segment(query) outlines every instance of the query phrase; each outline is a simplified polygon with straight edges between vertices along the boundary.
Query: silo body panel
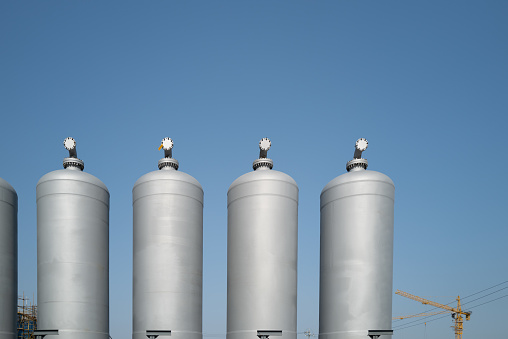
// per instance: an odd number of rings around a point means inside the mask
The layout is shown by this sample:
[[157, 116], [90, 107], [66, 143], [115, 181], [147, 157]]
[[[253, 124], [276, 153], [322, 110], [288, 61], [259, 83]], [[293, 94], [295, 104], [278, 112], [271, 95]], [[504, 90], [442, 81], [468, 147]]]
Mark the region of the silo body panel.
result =
[[65, 169], [49, 173], [41, 178], [37, 185], [37, 267], [38, 307], [38, 329], [43, 330], [58, 329], [60, 339], [109, 339], [109, 193], [105, 185], [96, 177], [76, 169]]
[[16, 324], [18, 275], [17, 266], [17, 207], [18, 199], [15, 191], [10, 184], [0, 178], [0, 339], [15, 339], [17, 336]]
[[144, 175], [135, 184], [133, 190], [133, 230], [134, 234], [133, 247], [133, 339], [146, 339], [146, 330], [171, 330], [173, 339], [200, 339], [202, 335], [202, 283], [203, 261], [203, 191], [201, 185], [191, 176], [171, 168], [165, 168]]
[[227, 339], [256, 339], [256, 330], [283, 330], [283, 339], [295, 339], [297, 335], [297, 282], [298, 188], [294, 180], [286, 174], [263, 167], [244, 175], [233, 182], [228, 191], [227, 312]]
[[378, 172], [361, 169], [344, 174], [331, 181], [321, 192], [320, 311], [320, 339], [343, 339], [366, 338], [368, 330], [391, 330], [392, 318], [393, 237], [394, 215], [394, 184], [390, 178]]

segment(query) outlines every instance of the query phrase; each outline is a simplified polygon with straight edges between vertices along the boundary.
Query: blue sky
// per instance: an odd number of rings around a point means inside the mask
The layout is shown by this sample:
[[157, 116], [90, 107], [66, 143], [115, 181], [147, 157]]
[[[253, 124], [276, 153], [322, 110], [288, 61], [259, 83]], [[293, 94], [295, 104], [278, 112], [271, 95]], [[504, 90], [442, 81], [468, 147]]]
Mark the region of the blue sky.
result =
[[[70, 135], [78, 141], [78, 156], [85, 161], [85, 170], [105, 182], [111, 193], [110, 228], [110, 326], [113, 339], [131, 337], [132, 252], [132, 186], [140, 176], [155, 169], [164, 152], [156, 150], [163, 136], [175, 140], [174, 156], [180, 163], [180, 169], [198, 179], [205, 190], [203, 331], [207, 334], [224, 334], [226, 326], [226, 191], [235, 178], [251, 170], [259, 139], [269, 136], [273, 146], [269, 152], [276, 169], [293, 176], [300, 188], [299, 220], [298, 329], [318, 332], [319, 242], [319, 195], [325, 184], [345, 171], [345, 163], [352, 158], [356, 138], [368, 138], [370, 147], [364, 154], [371, 168], [389, 175], [396, 184], [394, 288], [448, 303], [457, 295], [466, 296], [508, 280], [507, 220], [506, 131], [508, 99], [508, 3], [504, 1], [151, 1], [6, 1], [0, 2], [0, 111], [2, 119], [0, 176], [13, 185], [19, 195], [19, 292], [36, 293], [36, 182], [46, 173], [60, 168], [66, 153], [61, 141]], [[508, 297], [474, 308], [463, 338], [499, 338], [504, 331]], [[394, 339], [425, 337], [443, 339], [452, 337], [451, 317], [395, 332]], [[431, 308], [394, 295], [393, 315], [414, 314]], [[506, 295], [507, 288], [468, 305], [472, 306]]]

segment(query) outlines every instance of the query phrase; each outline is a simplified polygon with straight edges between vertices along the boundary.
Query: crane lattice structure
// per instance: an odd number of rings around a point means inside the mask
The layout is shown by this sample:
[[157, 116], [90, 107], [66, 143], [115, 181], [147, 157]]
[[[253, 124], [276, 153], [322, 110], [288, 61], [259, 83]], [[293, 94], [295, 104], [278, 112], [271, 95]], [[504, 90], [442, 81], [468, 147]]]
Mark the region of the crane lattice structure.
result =
[[441, 314], [448, 313], [448, 311], [440, 311], [436, 312], [432, 312], [420, 313], [412, 315], [403, 316], [393, 317], [392, 320], [400, 320], [409, 318], [420, 317], [436, 315]]
[[17, 338], [22, 339], [34, 339], [34, 332], [37, 327], [37, 306], [30, 301], [23, 293], [23, 296], [18, 297], [17, 323]]
[[[462, 339], [463, 327], [463, 319], [462, 315], [465, 315], [467, 321], [470, 320], [471, 311], [462, 311], [460, 301], [460, 296], [457, 297], [457, 307], [454, 308], [447, 305], [442, 304], [420, 297], [398, 290], [394, 293], [402, 296], [423, 303], [421, 304], [430, 305], [446, 310], [439, 312], [421, 313], [414, 316], [414, 317], [421, 316], [425, 316], [443, 313], [451, 312], [455, 323], [454, 327], [455, 335], [455, 339]], [[408, 317], [398, 317], [397, 319], [408, 318], [413, 316], [406, 316]]]

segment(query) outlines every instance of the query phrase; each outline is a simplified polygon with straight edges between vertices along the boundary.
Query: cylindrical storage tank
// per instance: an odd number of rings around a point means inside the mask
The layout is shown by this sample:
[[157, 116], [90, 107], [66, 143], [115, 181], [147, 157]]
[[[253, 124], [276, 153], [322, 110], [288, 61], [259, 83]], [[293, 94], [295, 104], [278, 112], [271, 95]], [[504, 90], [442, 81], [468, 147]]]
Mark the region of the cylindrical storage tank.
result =
[[[348, 162], [346, 167], [348, 172], [334, 179], [326, 185], [321, 194], [320, 303], [319, 339], [345, 339], [368, 338], [368, 330], [390, 330], [392, 322], [393, 233], [394, 225], [394, 185], [391, 179], [382, 173], [366, 170], [368, 161], [360, 156], [367, 147], [367, 140], [362, 138], [357, 141], [354, 159]], [[391, 338], [383, 334], [383, 338]]]
[[69, 158], [64, 159], [64, 169], [51, 172], [43, 176], [37, 184], [37, 272], [38, 330], [59, 330], [59, 339], [109, 339], [109, 193], [105, 185], [97, 178], [82, 171], [84, 167], [83, 161], [77, 158], [75, 139], [67, 138], [63, 144], [69, 152]]
[[203, 190], [198, 181], [188, 174], [178, 171], [178, 161], [172, 158], [173, 141], [169, 138], [164, 138], [161, 145], [165, 152], [165, 157], [158, 162], [159, 170], [148, 173], [138, 179], [133, 188], [133, 339], [146, 339], [149, 333], [171, 332], [172, 339], [200, 339], [202, 335], [202, 285], [203, 263]]
[[0, 339], [13, 339], [17, 338], [16, 322], [17, 320], [17, 285], [18, 281], [17, 258], [17, 208], [18, 200], [16, 192], [10, 184], [0, 177]]
[[297, 252], [298, 230], [298, 185], [288, 174], [272, 170], [273, 161], [267, 158], [267, 152], [271, 144], [269, 139], [265, 138], [260, 141], [260, 156], [253, 164], [254, 171], [243, 175], [234, 181], [229, 188], [227, 197], [228, 211], [227, 264], [227, 339], [256, 339], [256, 336], [276, 335], [276, 331], [282, 331], [282, 339], [297, 339]]

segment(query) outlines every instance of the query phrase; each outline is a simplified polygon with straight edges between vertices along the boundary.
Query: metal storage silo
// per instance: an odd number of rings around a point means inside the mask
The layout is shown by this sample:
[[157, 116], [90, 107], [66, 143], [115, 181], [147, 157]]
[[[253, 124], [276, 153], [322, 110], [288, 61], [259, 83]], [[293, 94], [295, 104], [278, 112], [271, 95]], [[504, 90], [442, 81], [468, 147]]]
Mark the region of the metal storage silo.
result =
[[298, 223], [298, 186], [292, 178], [284, 173], [272, 170], [273, 161], [267, 158], [267, 152], [271, 145], [270, 139], [264, 138], [259, 142], [260, 156], [253, 164], [254, 171], [243, 175], [234, 181], [229, 188], [228, 193], [227, 309], [227, 339], [256, 339], [256, 336], [277, 335], [277, 331], [282, 331], [283, 339], [295, 339], [297, 328], [297, 253]]
[[37, 184], [37, 248], [38, 330], [57, 330], [60, 339], [108, 339], [109, 335], [109, 193], [105, 185], [98, 178], [83, 172], [84, 162], [77, 158], [76, 145], [74, 138], [66, 138], [63, 145], [69, 152], [69, 157], [64, 159], [63, 164], [64, 169], [51, 172], [43, 176]]
[[169, 138], [164, 138], [160, 148], [164, 149], [165, 157], [158, 162], [159, 170], [148, 173], [138, 179], [133, 188], [133, 339], [146, 339], [148, 334], [168, 334], [171, 330], [171, 337], [179, 339], [200, 339], [202, 335], [202, 285], [203, 263], [203, 190], [198, 181], [188, 174], [178, 171], [179, 163], [172, 156], [173, 141]]
[[394, 185], [391, 179], [382, 173], [366, 170], [368, 164], [366, 159], [361, 158], [362, 153], [368, 146], [368, 141], [362, 138], [357, 141], [354, 159], [347, 163], [346, 168], [348, 172], [332, 180], [326, 185], [321, 194], [321, 225], [320, 276], [320, 339], [341, 339], [368, 338], [368, 330], [391, 330], [392, 304], [393, 246], [394, 212]]
[[17, 206], [18, 200], [16, 192], [10, 184], [0, 177], [0, 339], [13, 339], [17, 337], [16, 323], [18, 276], [17, 262], [18, 258], [17, 254]]

